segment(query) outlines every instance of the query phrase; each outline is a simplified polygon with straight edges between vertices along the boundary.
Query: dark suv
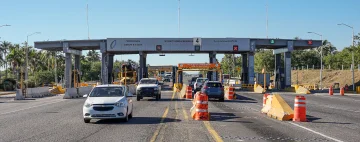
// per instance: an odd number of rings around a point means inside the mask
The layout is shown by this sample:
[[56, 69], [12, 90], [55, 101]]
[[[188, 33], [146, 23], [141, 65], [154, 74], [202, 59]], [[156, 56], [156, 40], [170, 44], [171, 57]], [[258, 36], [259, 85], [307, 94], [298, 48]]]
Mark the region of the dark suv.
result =
[[224, 101], [224, 88], [222, 84], [220, 83], [222, 82], [216, 81], [208, 81], [202, 86], [201, 91], [201, 92], [207, 94], [209, 99], [211, 98], [215, 98], [220, 100], [218, 101]]

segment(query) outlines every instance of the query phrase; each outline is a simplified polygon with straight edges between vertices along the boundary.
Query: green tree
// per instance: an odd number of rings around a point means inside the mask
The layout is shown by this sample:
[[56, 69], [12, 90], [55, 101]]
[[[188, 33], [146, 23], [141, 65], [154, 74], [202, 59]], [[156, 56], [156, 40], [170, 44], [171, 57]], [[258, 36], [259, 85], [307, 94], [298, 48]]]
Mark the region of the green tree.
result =
[[100, 61], [100, 54], [95, 50], [89, 50], [88, 54], [87, 52], [87, 57], [86, 57], [88, 61], [92, 62], [99, 61]]
[[[242, 61], [242, 57], [240, 56], [236, 57], [236, 55], [234, 60], [233, 54], [225, 54], [225, 55], [222, 59], [220, 63], [224, 74], [230, 74], [231, 72], [232, 76], [239, 76], [241, 74], [241, 70], [236, 70], [239, 68], [241, 68]], [[234, 65], [234, 61], [235, 59], [235, 63]]]
[[25, 49], [23, 48], [18, 44], [15, 44], [9, 47], [9, 53], [6, 58], [10, 63], [12, 67], [12, 69], [14, 76], [18, 76], [16, 74], [17, 71], [20, 71], [20, 66], [23, 65], [24, 65], [25, 60], [24, 56], [25, 58]]
[[257, 72], [261, 73], [262, 69], [265, 68], [266, 72], [273, 71], [274, 71], [275, 65], [275, 54], [274, 56], [272, 50], [263, 50], [261, 51], [256, 53], [255, 56], [255, 72]]
[[321, 46], [317, 48], [318, 53], [320, 54], [321, 52], [321, 47], [323, 48], [323, 56], [326, 56], [330, 54], [335, 54], [333, 53], [337, 50], [336, 47], [333, 46], [328, 40], [324, 40], [322, 43], [322, 46]]
[[[0, 45], [0, 63], [1, 61], [0, 66], [3, 63], [5, 66], [5, 78], [9, 77], [7, 76], [8, 74], [8, 68], [7, 70], [8, 60], [6, 58], [9, 51], [10, 46], [12, 45], [11, 42], [6, 41], [2, 41]], [[3, 55], [5, 56], [2, 56]]]

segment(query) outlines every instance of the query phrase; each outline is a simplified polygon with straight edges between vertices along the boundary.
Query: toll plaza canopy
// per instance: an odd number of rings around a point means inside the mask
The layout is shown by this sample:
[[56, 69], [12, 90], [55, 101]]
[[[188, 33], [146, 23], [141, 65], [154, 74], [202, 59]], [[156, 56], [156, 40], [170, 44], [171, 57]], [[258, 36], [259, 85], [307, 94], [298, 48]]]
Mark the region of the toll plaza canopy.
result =
[[69, 48], [75, 50], [97, 50], [101, 49], [109, 53], [120, 54], [138, 54], [139, 52], [156, 53], [191, 53], [195, 52], [204, 53], [214, 52], [221, 53], [234, 53], [254, 52], [256, 48], [269, 49], [276, 49], [288, 47], [289, 42], [292, 42], [292, 47], [290, 47], [289, 51], [296, 50], [300, 50], [312, 48], [317, 47], [321, 45], [321, 40], [306, 40], [284, 39], [237, 38], [106, 38], [108, 39], [90, 40], [72, 40], [50, 41], [41, 41], [35, 42], [35, 48], [39, 49], [55, 51], [63, 51], [65, 47], [63, 43], [67, 43]]
[[[54, 51], [63, 51], [66, 55], [65, 80], [65, 85], [68, 89], [71, 79], [72, 55], [75, 55], [75, 68], [80, 70], [80, 56], [82, 50], [99, 50], [102, 54], [101, 58], [102, 63], [101, 78], [101, 82], [104, 84], [111, 82], [111, 77], [113, 66], [113, 59], [115, 54], [138, 54], [140, 57], [140, 65], [137, 71], [138, 73], [138, 80], [148, 76], [148, 71], [146, 61], [147, 54], [178, 53], [204, 53], [209, 54], [209, 63], [217, 63], [216, 54], [241, 54], [242, 58], [242, 64], [241, 68], [242, 74], [241, 76], [243, 83], [254, 84], [254, 56], [256, 49], [274, 49], [275, 62], [276, 81], [278, 80], [281, 87], [282, 88], [291, 86], [291, 52], [295, 50], [303, 50], [321, 46], [321, 40], [307, 40], [285, 39], [273, 39], [251, 38], [205, 38], [195, 37], [193, 38], [111, 38], [95, 40], [72, 40], [50, 41], [43, 41], [35, 42], [35, 48], [40, 49]], [[209, 71], [207, 75], [210, 80], [218, 78], [217, 73], [213, 71]], [[280, 61], [282, 53], [284, 53], [284, 67]], [[174, 68], [172, 72], [176, 72]]]

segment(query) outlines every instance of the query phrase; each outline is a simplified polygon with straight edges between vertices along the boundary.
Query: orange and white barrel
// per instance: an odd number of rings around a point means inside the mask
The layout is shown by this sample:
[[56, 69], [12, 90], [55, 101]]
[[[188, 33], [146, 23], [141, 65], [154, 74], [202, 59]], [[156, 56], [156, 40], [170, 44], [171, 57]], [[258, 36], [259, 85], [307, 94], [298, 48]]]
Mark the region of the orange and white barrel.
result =
[[270, 94], [266, 93], [265, 93], [263, 97], [263, 106], [264, 108], [266, 104], [267, 96]]
[[303, 96], [297, 96], [295, 97], [294, 110], [294, 114], [293, 121], [300, 122], [305, 122], [307, 121], [306, 116], [306, 98]]
[[344, 92], [345, 88], [343, 87], [341, 87], [340, 90], [340, 95], [343, 96], [344, 96]]
[[194, 106], [191, 112], [192, 118], [195, 120], [203, 120], [208, 121], [210, 118], [208, 110], [208, 96], [204, 93], [197, 93], [194, 97], [194, 102], [193, 100]]
[[333, 94], [333, 88], [334, 87], [330, 86], [329, 91], [329, 95], [332, 96]]
[[186, 99], [192, 99], [192, 90], [191, 86], [187, 86], [186, 93]]

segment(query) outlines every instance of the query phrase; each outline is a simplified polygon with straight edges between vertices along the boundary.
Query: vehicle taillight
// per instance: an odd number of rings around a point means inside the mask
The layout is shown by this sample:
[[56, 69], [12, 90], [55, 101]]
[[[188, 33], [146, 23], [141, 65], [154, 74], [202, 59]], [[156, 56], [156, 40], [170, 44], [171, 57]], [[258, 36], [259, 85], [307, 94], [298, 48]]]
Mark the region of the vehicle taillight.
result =
[[204, 89], [207, 89], [209, 87], [205, 86], [204, 85]]

